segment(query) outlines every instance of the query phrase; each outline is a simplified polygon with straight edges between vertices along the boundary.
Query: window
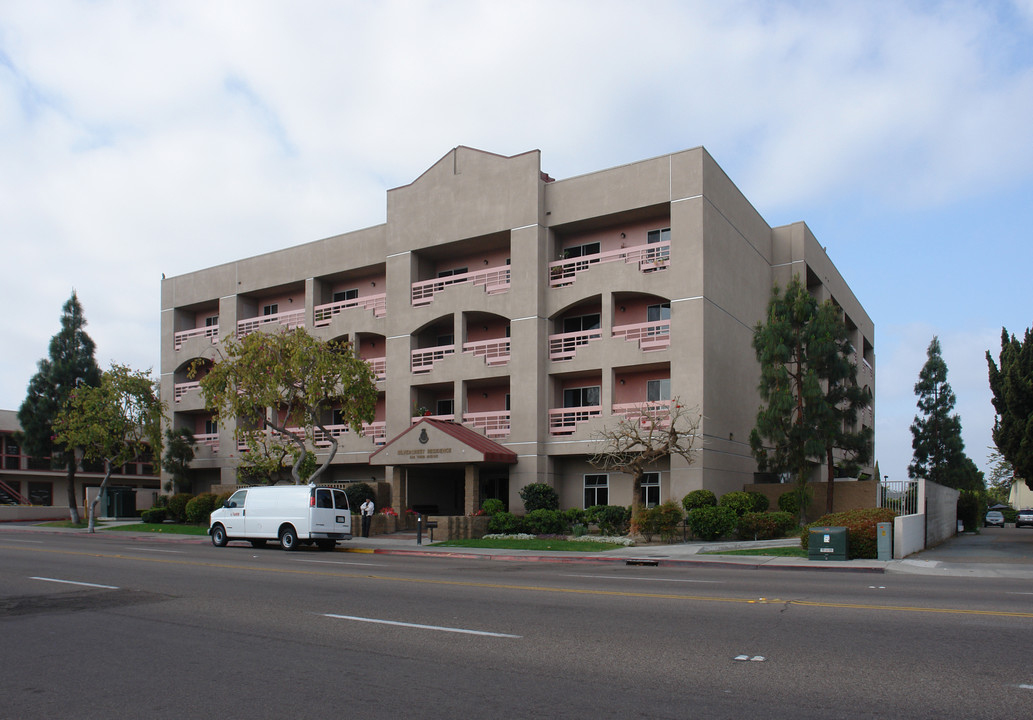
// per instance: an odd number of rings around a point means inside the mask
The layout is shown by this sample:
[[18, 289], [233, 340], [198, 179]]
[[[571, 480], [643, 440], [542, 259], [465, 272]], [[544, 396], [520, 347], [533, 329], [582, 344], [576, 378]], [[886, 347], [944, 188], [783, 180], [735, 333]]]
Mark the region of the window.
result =
[[332, 493], [330, 489], [321, 488], [316, 490], [315, 506], [318, 508], [324, 508], [331, 509], [334, 507]]
[[445, 334], [437, 336], [436, 343], [437, 346], [447, 346], [454, 345], [454, 334]]
[[213, 435], [218, 433], [218, 425], [216, 420], [210, 419], [205, 420], [205, 434], [209, 435]]
[[335, 489], [333, 491], [334, 505], [336, 509], [343, 510], [349, 510], [349, 505], [346, 493], [343, 490]]
[[217, 327], [219, 322], [219, 315], [213, 315], [205, 318], [205, 327]]
[[647, 381], [647, 400], [651, 402], [664, 401], [670, 400], [670, 378], [663, 379], [651, 380]]
[[338, 291], [333, 293], [332, 302], [336, 303], [356, 299], [358, 296], [358, 289], [346, 289], [348, 290]]
[[600, 250], [600, 242], [593, 242], [580, 245], [571, 246], [563, 249], [562, 256], [563, 260], [599, 254]]
[[596, 330], [600, 328], [600, 314], [595, 313], [580, 316], [564, 318], [563, 323], [563, 333], [569, 333]]
[[268, 305], [263, 306], [262, 312], [263, 316], [274, 315], [278, 313], [278, 303], [273, 303]]
[[439, 271], [437, 276], [438, 278], [451, 277], [449, 276], [464, 274], [468, 272], [468, 267], [461, 267], [447, 270]]
[[656, 472], [648, 472], [643, 475], [641, 483], [641, 496], [644, 507], [654, 507], [660, 503], [660, 473]]
[[436, 401], [436, 414], [440, 416], [454, 415], [454, 399], [441, 399]]
[[226, 501], [224, 506], [228, 508], [242, 508], [244, 505], [247, 492], [246, 488], [236, 492]]
[[564, 403], [563, 407], [567, 408], [586, 407], [595, 407], [600, 405], [600, 386], [590, 386], [579, 388], [569, 388], [564, 390]]
[[510, 403], [510, 393], [506, 393], [505, 396], [505, 411], [509, 411], [511, 410]]
[[660, 229], [648, 231], [647, 236], [647, 242], [651, 244], [670, 241], [670, 235], [671, 231], [669, 227], [668, 228]]
[[662, 304], [651, 305], [647, 307], [647, 322], [656, 322], [670, 320], [670, 303], [660, 303]]
[[608, 505], [608, 475], [604, 474], [584, 475], [584, 508], [586, 509], [595, 505]]

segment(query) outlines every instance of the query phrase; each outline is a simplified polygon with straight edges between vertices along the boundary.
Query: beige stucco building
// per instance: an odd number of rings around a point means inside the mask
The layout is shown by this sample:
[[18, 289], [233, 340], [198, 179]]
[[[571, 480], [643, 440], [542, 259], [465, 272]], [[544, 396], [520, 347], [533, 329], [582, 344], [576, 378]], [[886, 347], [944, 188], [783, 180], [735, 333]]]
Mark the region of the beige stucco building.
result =
[[[672, 397], [702, 412], [700, 451], [691, 465], [675, 457], [646, 479], [646, 500], [679, 499], [692, 489], [737, 490], [757, 479], [748, 441], [759, 404], [759, 369], [751, 344], [753, 329], [763, 318], [772, 289], [799, 275], [820, 301], [831, 297], [843, 308], [858, 356], [859, 380], [874, 391], [874, 325], [805, 223], [771, 228], [702, 147], [568, 179], [554, 180], [542, 171], [539, 151], [507, 157], [458, 146], [409, 185], [388, 190], [385, 224], [162, 280], [161, 389], [174, 425], [191, 428], [200, 440], [194, 490], [234, 482], [238, 456], [231, 426], [215, 426], [187, 369], [194, 359], [217, 357], [219, 337], [300, 325], [324, 339], [347, 339], [377, 372], [379, 396], [375, 421], [358, 434], [335, 425], [340, 446], [329, 480], [388, 482], [393, 506], [417, 506], [433, 514], [467, 513], [487, 497], [500, 497], [519, 510], [518, 489], [538, 480], [556, 487], [563, 507], [632, 503], [630, 477], [597, 471], [588, 462], [597, 432], [624, 414], [662, 409]], [[421, 452], [414, 423], [427, 414], [436, 421], [453, 421], [485, 440], [482, 448], [463, 432], [445, 433], [440, 422], [419, 423], [435, 453]], [[861, 420], [873, 426], [873, 408]]]

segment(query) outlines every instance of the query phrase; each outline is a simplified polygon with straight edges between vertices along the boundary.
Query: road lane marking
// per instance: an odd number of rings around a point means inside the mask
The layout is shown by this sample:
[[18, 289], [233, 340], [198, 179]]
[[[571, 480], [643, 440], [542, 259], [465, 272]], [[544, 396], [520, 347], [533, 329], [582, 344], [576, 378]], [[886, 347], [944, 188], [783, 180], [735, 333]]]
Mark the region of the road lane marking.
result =
[[451, 627], [427, 625], [371, 618], [333, 614], [324, 614], [325, 617], [336, 619], [340, 619], [361, 622], [396, 626], [445, 632], [482, 636], [506, 638], [521, 638], [522, 636], [510, 634]]
[[[130, 561], [208, 567], [220, 569], [344, 578], [489, 589], [530, 591], [579, 595], [602, 596], [743, 604], [759, 604], [756, 599], [621, 591], [506, 584], [421, 578], [382, 576], [378, 575], [286, 568], [275, 568], [203, 561], [121, 555], [108, 553], [20, 547], [23, 552], [30, 552], [125, 560]], [[1033, 612], [1023, 612], [948, 608], [894, 606], [870, 604], [853, 604], [790, 600], [787, 604], [809, 607], [946, 614], [1005, 617], [1033, 619]]]
[[368, 566], [383, 567], [387, 565], [381, 563], [376, 563], [352, 561], [338, 561], [316, 560], [297, 560], [297, 562], [316, 564], [339, 565]]
[[145, 552], [167, 553], [170, 554], [183, 554], [183, 551], [168, 550], [149, 548], [125, 547], [123, 549], [134, 551]]
[[630, 577], [607, 575], [575, 574], [563, 574], [562, 576], [570, 577], [623, 580], [649, 582], [664, 582], [687, 583], [720, 584], [725, 581], [690, 579], [664, 578]]
[[31, 577], [28, 579], [58, 583], [106, 589], [120, 589], [116, 586], [113, 586], [82, 582], [59, 579], [40, 577]]

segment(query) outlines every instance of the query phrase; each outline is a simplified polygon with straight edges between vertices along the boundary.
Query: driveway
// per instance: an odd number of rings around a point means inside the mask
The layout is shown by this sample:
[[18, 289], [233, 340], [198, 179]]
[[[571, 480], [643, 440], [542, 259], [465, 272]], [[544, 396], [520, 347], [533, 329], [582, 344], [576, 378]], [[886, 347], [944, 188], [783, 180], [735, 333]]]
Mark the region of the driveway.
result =
[[911, 559], [956, 563], [981, 563], [1026, 565], [1033, 566], [1033, 528], [1016, 528], [1010, 525], [1003, 528], [981, 528], [979, 534], [969, 533], [960, 534], [936, 547], [910, 556]]

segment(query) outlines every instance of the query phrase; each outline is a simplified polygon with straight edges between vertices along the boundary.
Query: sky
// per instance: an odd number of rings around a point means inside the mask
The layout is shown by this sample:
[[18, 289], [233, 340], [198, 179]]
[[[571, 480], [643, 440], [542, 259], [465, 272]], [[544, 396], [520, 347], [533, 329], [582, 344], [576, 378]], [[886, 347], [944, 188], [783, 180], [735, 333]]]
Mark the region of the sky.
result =
[[876, 455], [883, 475], [903, 480], [910, 459], [915, 384], [932, 337], [939, 336], [969, 456], [985, 470], [993, 420], [985, 353], [999, 354], [1002, 326], [1019, 336], [1033, 324], [1033, 243], [1033, 0], [932, 2], [708, 1], [420, 1], [121, 1], [3, 0], [0, 11], [0, 409], [18, 409], [73, 289], [81, 301], [102, 368], [116, 362], [158, 373], [160, 279], [385, 222], [387, 189], [408, 184], [458, 144], [508, 156], [539, 148], [544, 172], [560, 179], [703, 145], [772, 227], [802, 220], [809, 225], [876, 325]]

